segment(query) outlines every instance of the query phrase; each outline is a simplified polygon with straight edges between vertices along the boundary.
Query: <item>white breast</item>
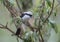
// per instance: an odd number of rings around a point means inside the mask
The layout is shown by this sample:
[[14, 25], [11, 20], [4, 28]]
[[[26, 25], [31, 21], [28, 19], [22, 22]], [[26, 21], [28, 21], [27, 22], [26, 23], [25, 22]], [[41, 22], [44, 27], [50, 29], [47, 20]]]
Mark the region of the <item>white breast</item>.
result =
[[23, 22], [24, 21], [28, 21], [31, 17], [27, 15], [26, 15], [22, 17]]

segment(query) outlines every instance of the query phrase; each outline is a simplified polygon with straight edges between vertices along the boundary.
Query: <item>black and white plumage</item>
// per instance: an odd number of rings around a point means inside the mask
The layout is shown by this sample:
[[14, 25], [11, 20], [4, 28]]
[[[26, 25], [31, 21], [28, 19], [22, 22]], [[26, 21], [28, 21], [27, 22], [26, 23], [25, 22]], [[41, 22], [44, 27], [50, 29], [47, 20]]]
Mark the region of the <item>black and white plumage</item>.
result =
[[[32, 16], [32, 12], [28, 11], [29, 12], [23, 12], [21, 16], [20, 16], [22, 20], [24, 23], [28, 21]], [[19, 29], [21, 28], [17, 28], [16, 35], [19, 35], [21, 30]]]
[[23, 12], [21, 16], [20, 16], [24, 22], [28, 21], [32, 16], [32, 12], [28, 11], [29, 12]]

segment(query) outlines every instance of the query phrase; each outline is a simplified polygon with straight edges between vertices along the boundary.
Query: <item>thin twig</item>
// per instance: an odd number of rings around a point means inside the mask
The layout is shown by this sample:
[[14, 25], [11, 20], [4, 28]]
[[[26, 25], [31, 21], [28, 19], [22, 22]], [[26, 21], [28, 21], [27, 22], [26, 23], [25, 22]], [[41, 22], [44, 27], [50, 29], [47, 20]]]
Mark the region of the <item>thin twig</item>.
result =
[[51, 15], [53, 11], [54, 5], [54, 0], [53, 1], [52, 5], [51, 10], [48, 16], [43, 23], [44, 24], [48, 19]]
[[1, 24], [0, 24], [0, 26], [5, 26]]
[[39, 30], [39, 34], [42, 40], [40, 41], [44, 42], [43, 36], [42, 35], [41, 30]]
[[[12, 33], [13, 34], [15, 34], [15, 32], [10, 29], [6, 26], [3, 25], [2, 27], [2, 24], [0, 24], [1, 25], [0, 28], [2, 29], [6, 29]], [[23, 38], [21, 37], [16, 35], [17, 37], [23, 40]]]
[[[44, 20], [43, 25], [48, 19], [51, 15], [53, 11], [54, 5], [54, 0], [53, 1], [50, 13], [49, 14], [45, 21]], [[39, 33], [41, 37], [42, 41], [43, 42], [44, 42], [44, 40], [42, 36], [41, 31], [39, 29]], [[42, 27], [41, 26], [41, 28], [42, 28]]]
[[19, 2], [20, 1], [16, 0], [17, 5], [20, 11], [21, 14], [22, 12], [22, 10], [19, 4]]
[[4, 5], [8, 10], [11, 14], [11, 16], [16, 17], [18, 14], [16, 8], [15, 10], [15, 6], [14, 8], [8, 0], [4, 0], [3, 3]]
[[[6, 7], [11, 14], [11, 16], [14, 16], [11, 18], [16, 18], [18, 13], [20, 12], [16, 12], [18, 11], [14, 8], [16, 7], [11, 6], [11, 4], [8, 0], [4, 0], [3, 3], [5, 7], [6, 5]], [[13, 33], [14, 34], [15, 34], [11, 29], [7, 28], [7, 30]], [[20, 36], [16, 36], [18, 37], [22, 39]], [[16, 24], [15, 23], [15, 25], [16, 25]], [[17, 27], [16, 26], [16, 28], [17, 28]]]
[[45, 5], [45, 0], [43, 0], [42, 4], [42, 8], [40, 17], [42, 20], [43, 17]]
[[54, 8], [54, 9], [58, 7], [60, 4], [57, 4]]
[[[43, 0], [43, 2], [42, 2], [42, 10], [41, 10], [41, 14], [39, 16], [41, 17], [39, 18], [38, 31], [39, 31], [39, 34], [42, 40], [41, 41], [44, 42], [43, 36], [42, 37], [41, 28], [42, 28], [42, 25], [41, 25], [41, 20], [44, 21], [42, 19], [43, 18], [43, 14], [44, 14], [44, 8], [45, 8], [45, 0]], [[40, 41], [40, 40], [39, 41]]]
[[17, 42], [19, 42], [18, 36], [16, 39], [17, 39]]

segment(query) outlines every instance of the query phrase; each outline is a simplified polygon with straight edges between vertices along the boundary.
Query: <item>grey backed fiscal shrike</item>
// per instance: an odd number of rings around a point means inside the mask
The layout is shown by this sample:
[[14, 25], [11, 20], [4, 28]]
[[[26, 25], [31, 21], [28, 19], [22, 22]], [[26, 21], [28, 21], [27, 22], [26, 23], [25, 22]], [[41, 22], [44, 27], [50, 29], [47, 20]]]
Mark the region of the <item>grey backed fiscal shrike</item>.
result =
[[[29, 24], [27, 22], [31, 19], [32, 15], [32, 12], [28, 11], [27, 12], [23, 12], [20, 17], [21, 18], [23, 22]], [[20, 28], [17, 28], [16, 35], [19, 35], [21, 30]]]

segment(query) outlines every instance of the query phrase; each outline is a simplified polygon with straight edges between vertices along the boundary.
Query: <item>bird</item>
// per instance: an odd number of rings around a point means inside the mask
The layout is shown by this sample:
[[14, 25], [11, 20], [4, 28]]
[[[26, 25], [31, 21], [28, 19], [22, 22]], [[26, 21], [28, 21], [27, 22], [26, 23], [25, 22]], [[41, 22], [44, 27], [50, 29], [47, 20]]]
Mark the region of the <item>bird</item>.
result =
[[[20, 17], [24, 23], [26, 23], [30, 20], [28, 19], [31, 19], [32, 15], [32, 12], [30, 11], [26, 11], [28, 12], [23, 12]], [[21, 29], [19, 28], [17, 28], [16, 35], [20, 35]]]
[[29, 12], [23, 12], [21, 16], [19, 17], [21, 17], [23, 22], [27, 22], [32, 16], [32, 12], [28, 11]]

